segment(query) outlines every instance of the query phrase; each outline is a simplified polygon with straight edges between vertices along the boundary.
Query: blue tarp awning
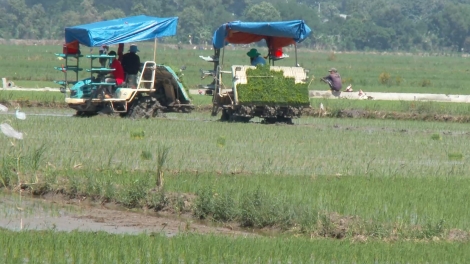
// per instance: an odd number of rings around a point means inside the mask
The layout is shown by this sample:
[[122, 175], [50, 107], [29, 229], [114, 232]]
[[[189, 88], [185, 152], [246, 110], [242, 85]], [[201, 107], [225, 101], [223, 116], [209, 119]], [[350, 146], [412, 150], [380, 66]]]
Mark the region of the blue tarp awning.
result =
[[178, 17], [174, 17], [162, 18], [141, 15], [104, 21], [70, 27], [65, 28], [65, 41], [68, 43], [77, 40], [82, 44], [91, 47], [105, 45], [103, 44], [109, 45], [150, 40], [163, 37], [176, 35], [178, 19]]
[[281, 48], [295, 43], [299, 43], [306, 39], [311, 32], [311, 29], [307, 26], [303, 20], [293, 20], [291, 21], [265, 22], [245, 22], [237, 21], [226, 23], [221, 26], [214, 32], [213, 39], [213, 44], [215, 48], [222, 48], [229, 43], [236, 44], [247, 44], [259, 41], [265, 38], [271, 48]]

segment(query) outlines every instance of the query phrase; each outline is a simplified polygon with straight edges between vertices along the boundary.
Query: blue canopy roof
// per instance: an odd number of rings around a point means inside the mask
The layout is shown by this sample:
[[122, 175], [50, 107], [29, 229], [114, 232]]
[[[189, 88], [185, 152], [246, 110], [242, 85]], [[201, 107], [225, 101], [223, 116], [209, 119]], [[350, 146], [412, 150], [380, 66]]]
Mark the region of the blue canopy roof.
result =
[[123, 43], [135, 42], [176, 35], [178, 19], [178, 17], [174, 17], [162, 18], [139, 15], [140, 16], [135, 16], [81, 25], [65, 28], [65, 39], [67, 43], [77, 40], [82, 44], [91, 47], [95, 46], [108, 45]]
[[307, 26], [303, 20], [293, 20], [291, 21], [265, 22], [247, 22], [235, 21], [223, 24], [214, 32], [213, 39], [213, 44], [215, 48], [222, 48], [229, 43], [240, 44], [247, 44], [265, 39], [270, 42], [273, 47], [282, 47], [287, 46], [295, 42], [299, 43], [306, 39], [311, 32], [311, 29]]

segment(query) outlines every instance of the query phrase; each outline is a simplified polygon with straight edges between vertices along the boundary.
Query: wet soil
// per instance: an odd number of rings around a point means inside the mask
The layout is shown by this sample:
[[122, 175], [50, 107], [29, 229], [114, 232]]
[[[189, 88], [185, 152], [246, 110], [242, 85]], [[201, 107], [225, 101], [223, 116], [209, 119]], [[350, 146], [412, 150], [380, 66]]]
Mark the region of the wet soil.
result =
[[114, 203], [97, 203], [84, 198], [70, 199], [64, 195], [56, 194], [50, 194], [37, 198], [23, 197], [13, 194], [5, 194], [0, 201], [0, 227], [15, 230], [28, 230], [87, 231], [96, 232], [100, 231], [119, 234], [160, 233], [171, 237], [182, 232], [188, 232], [206, 234], [213, 233], [227, 235], [251, 236], [255, 234], [239, 229], [234, 225], [226, 224], [222, 226], [217, 226], [211, 223], [198, 222], [189, 214], [175, 214], [171, 212], [161, 212], [157, 213], [152, 210], [130, 210]]
[[[356, 118], [379, 119], [404, 120], [436, 121], [443, 122], [447, 122], [470, 123], [470, 115], [463, 115], [465, 116], [443, 114], [429, 113], [407, 112], [376, 111], [372, 111], [360, 109], [343, 109], [332, 112], [323, 112], [318, 109], [308, 108], [302, 110], [302, 116], [317, 117], [342, 118]], [[0, 103], [8, 107], [18, 106], [23, 107], [63, 109], [70, 109], [64, 102], [44, 102], [24, 100], [10, 101], [0, 101]], [[202, 113], [205, 112], [210, 113], [212, 110], [212, 105], [197, 105], [193, 111]]]

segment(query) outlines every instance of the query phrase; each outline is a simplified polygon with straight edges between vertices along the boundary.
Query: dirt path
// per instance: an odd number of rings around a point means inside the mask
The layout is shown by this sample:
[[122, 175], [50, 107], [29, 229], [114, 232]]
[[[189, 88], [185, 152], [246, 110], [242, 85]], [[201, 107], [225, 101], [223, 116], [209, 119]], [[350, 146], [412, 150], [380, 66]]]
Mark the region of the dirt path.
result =
[[101, 231], [117, 234], [134, 234], [155, 232], [164, 234], [168, 236], [173, 236], [181, 232], [191, 232], [205, 234], [213, 233], [227, 235], [235, 235], [250, 236], [255, 234], [239, 230], [228, 225], [218, 227], [195, 222], [189, 215], [175, 215], [168, 213], [158, 214], [152, 211], [128, 211], [115, 204], [101, 204], [75, 199], [69, 200], [59, 196], [51, 196], [43, 198], [28, 198], [22, 197], [20, 202], [19, 195], [4, 195], [0, 201], [0, 227], [15, 230], [25, 230], [90, 231], [94, 232]]

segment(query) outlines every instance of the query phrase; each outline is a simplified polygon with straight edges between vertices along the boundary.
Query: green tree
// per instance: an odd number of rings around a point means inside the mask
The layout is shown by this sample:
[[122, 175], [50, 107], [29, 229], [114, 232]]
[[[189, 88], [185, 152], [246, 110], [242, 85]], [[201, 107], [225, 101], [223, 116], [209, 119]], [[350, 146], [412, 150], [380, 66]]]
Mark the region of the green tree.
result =
[[78, 25], [81, 23], [81, 16], [78, 12], [74, 11], [66, 11], [60, 15], [58, 24], [59, 24], [64, 27], [66, 27]]
[[19, 24], [17, 16], [14, 14], [7, 12], [6, 8], [0, 8], [0, 13], [5, 15], [0, 16], [0, 38], [6, 38], [4, 39], [14, 38], [14, 25], [18, 25]]
[[142, 3], [136, 3], [132, 6], [130, 15], [135, 16], [135, 15], [148, 14], [146, 11], [146, 9]]
[[40, 39], [45, 37], [45, 32], [47, 21], [47, 16], [45, 11], [41, 4], [37, 4], [28, 9], [28, 10], [27, 16], [24, 18], [24, 22], [25, 26], [29, 29], [26, 31], [26, 36], [24, 36], [24, 37], [32, 39]]
[[470, 12], [470, 5], [466, 5], [460, 4], [456, 5], [450, 4], [445, 7], [443, 11], [435, 15], [432, 20], [432, 25], [433, 29], [442, 40], [441, 44], [454, 50], [459, 51], [461, 50], [469, 33], [470, 20], [469, 16]]
[[244, 15], [245, 20], [250, 21], [256, 22], [263, 21], [277, 21], [281, 20], [281, 15], [280, 13], [271, 3], [263, 1], [262, 3], [252, 5], [246, 9], [246, 11]]
[[[131, 9], [131, 15], [140, 15], [142, 14], [152, 16], [158, 16], [159, 10], [161, 10], [161, 1], [157, 0], [141, 0], [139, 1], [134, 1], [134, 3]], [[164, 15], [167, 16], [169, 15]]]
[[94, 5], [94, 1], [92, 0], [82, 0], [80, 6], [82, 9], [81, 15], [81, 19], [82, 23], [90, 23], [95, 22], [100, 20], [101, 18], [97, 10]]
[[120, 9], [114, 8], [116, 9], [105, 10], [107, 11], [103, 12], [101, 16], [103, 20], [109, 20], [114, 19], [121, 18], [126, 16], [122, 10]]
[[[188, 43], [189, 38], [190, 34], [193, 39], [193, 41], [200, 31], [202, 31], [205, 25], [204, 22], [205, 17], [203, 13], [194, 6], [190, 6], [185, 8], [178, 14], [179, 20], [178, 27], [178, 31], [179, 39], [184, 42]], [[194, 41], [193, 44], [197, 44]]]

